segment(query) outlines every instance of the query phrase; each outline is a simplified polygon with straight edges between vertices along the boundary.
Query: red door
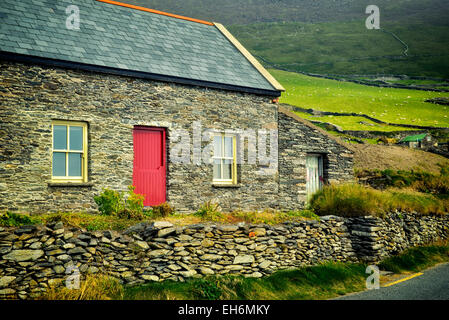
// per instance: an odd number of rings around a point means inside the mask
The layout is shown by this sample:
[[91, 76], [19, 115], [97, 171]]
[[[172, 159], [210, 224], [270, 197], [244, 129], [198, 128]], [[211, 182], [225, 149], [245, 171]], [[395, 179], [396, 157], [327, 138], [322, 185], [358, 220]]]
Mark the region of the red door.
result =
[[158, 205], [166, 201], [166, 179], [165, 130], [161, 128], [144, 127], [136, 126], [133, 131], [134, 151], [133, 178], [133, 184], [136, 188], [135, 193], [141, 194], [145, 195], [144, 206], [151, 206]]

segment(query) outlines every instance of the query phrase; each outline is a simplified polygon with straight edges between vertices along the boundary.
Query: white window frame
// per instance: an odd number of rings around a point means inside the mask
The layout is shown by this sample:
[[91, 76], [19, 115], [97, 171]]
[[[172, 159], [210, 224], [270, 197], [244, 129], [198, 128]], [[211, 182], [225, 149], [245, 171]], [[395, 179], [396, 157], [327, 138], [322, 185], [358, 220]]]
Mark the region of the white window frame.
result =
[[[222, 156], [216, 156], [214, 151], [213, 158], [213, 166], [216, 159], [217, 160], [221, 160], [221, 172], [220, 176], [223, 177], [223, 170], [224, 164], [223, 166], [225, 160], [232, 160], [231, 167], [231, 179], [217, 179], [213, 176], [213, 183], [220, 185], [232, 185], [237, 184], [237, 176], [236, 153], [236, 136], [234, 135], [222, 133], [214, 134], [214, 144], [217, 136], [221, 137], [221, 145], [222, 149], [221, 152]], [[225, 138], [232, 138], [232, 157], [225, 157]], [[214, 148], [215, 151], [215, 145]]]
[[[52, 121], [52, 140], [51, 157], [51, 177], [52, 182], [66, 182], [70, 183], [83, 182], [87, 182], [88, 177], [87, 162], [88, 143], [87, 132], [87, 123], [84, 122], [55, 120], [56, 121]], [[56, 152], [62, 152], [66, 153], [66, 176], [53, 176], [53, 154]], [[83, 137], [83, 150], [70, 150], [70, 126], [82, 127]], [[82, 153], [81, 170], [81, 176], [68, 176], [68, 161], [70, 153]], [[54, 149], [54, 126], [67, 126], [67, 149]]]

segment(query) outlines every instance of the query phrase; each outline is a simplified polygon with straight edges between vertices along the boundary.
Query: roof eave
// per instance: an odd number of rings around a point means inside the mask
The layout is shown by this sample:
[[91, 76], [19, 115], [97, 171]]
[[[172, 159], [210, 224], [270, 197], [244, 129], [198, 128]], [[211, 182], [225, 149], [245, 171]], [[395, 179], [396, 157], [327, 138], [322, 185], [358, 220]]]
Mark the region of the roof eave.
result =
[[95, 72], [132, 77], [136, 78], [153, 80], [187, 85], [198, 86], [207, 88], [246, 93], [272, 97], [279, 97], [282, 93], [277, 90], [271, 90], [233, 85], [229, 84], [206, 81], [153, 73], [124, 69], [88, 64], [77, 62], [27, 55], [20, 54], [2, 51], [0, 49], [0, 60], [3, 60], [43, 65], [56, 67]]

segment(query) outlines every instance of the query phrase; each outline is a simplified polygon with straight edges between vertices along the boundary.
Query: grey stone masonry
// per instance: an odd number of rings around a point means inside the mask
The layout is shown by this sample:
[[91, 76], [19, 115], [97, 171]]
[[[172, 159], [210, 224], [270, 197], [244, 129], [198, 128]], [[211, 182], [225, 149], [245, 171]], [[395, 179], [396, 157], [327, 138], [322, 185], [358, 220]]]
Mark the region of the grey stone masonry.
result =
[[359, 258], [368, 261], [377, 261], [381, 259], [401, 252], [407, 248], [433, 242], [444, 238], [449, 232], [449, 215], [431, 216], [422, 216], [415, 213], [405, 213], [395, 212], [389, 214], [383, 219], [375, 217], [365, 217], [351, 218], [347, 219], [347, 226], [350, 231], [352, 244]]
[[[329, 182], [346, 181], [352, 177], [352, 153], [330, 137], [309, 123], [290, 114], [278, 111], [278, 105], [272, 103], [269, 97], [251, 94], [183, 85], [97, 73], [0, 61], [0, 211], [26, 212], [33, 214], [53, 212], [98, 212], [93, 197], [106, 188], [123, 191], [133, 183], [133, 126], [149, 126], [165, 128], [167, 133], [167, 161], [166, 188], [167, 200], [179, 212], [192, 212], [209, 199], [219, 204], [224, 211], [277, 209], [286, 210], [303, 208], [305, 199], [305, 156], [307, 152], [318, 152], [326, 156], [325, 175]], [[245, 154], [244, 162], [237, 167], [237, 184], [231, 188], [217, 187], [212, 184], [213, 173], [211, 164], [194, 164], [193, 155], [199, 148], [192, 143], [194, 121], [201, 124], [202, 129], [229, 130], [278, 130], [279, 168], [268, 174], [258, 174], [266, 169], [266, 165], [249, 162]], [[88, 141], [88, 153], [87, 157], [88, 179], [87, 183], [57, 185], [51, 182], [52, 136], [51, 124], [53, 120], [80, 121], [87, 123]], [[190, 163], [176, 163], [170, 159], [170, 152], [179, 141], [174, 135], [174, 130], [185, 129], [190, 135]], [[208, 142], [203, 141], [200, 147], [206, 147]]]
[[306, 156], [309, 154], [320, 154], [323, 158], [323, 166], [324, 182], [332, 184], [353, 181], [354, 177], [353, 172], [353, 151], [337, 139], [309, 122], [299, 117], [283, 107], [280, 107], [278, 118], [279, 128], [279, 173], [280, 177], [279, 194], [279, 202], [281, 207], [293, 209], [305, 206], [307, 197], [306, 190]]
[[78, 272], [82, 281], [86, 275], [99, 273], [111, 275], [127, 285], [141, 284], [150, 281], [163, 281], [169, 279], [181, 282], [192, 277], [232, 274], [248, 277], [261, 277], [281, 269], [313, 265], [324, 261], [363, 262], [375, 263], [386, 257], [396, 254], [412, 246], [421, 245], [448, 238], [449, 232], [449, 216], [421, 216], [417, 214], [391, 213], [384, 219], [372, 217], [344, 218], [333, 216], [321, 217], [320, 221], [308, 220], [297, 222], [287, 222], [279, 225], [249, 224], [242, 223], [231, 225], [209, 223], [181, 226], [175, 226], [168, 222], [140, 223], [122, 232], [110, 231], [88, 231], [64, 226], [61, 222], [44, 225], [13, 228], [0, 227], [0, 298], [14, 298], [27, 299], [37, 297], [47, 290], [48, 286], [66, 284], [67, 277]]
[[[106, 188], [123, 191], [133, 182], [133, 127], [137, 125], [162, 127], [167, 129], [167, 201], [180, 212], [196, 210], [205, 201], [214, 199], [224, 210], [243, 209], [251, 210], [275, 207], [277, 203], [278, 186], [277, 175], [258, 175], [259, 165], [246, 163], [239, 166], [239, 185], [235, 188], [217, 188], [212, 185], [212, 165], [198, 165], [193, 163], [181, 164], [170, 161], [170, 150], [179, 140], [171, 140], [173, 130], [184, 129], [188, 131], [192, 141], [194, 121], [200, 122], [203, 129], [232, 130], [251, 128], [255, 130], [277, 128], [277, 106], [267, 97], [241, 93], [102, 74], [4, 62], [0, 62], [1, 75], [0, 80], [0, 210], [37, 213], [60, 211], [75, 211], [97, 212], [97, 207], [92, 198]], [[88, 183], [71, 186], [59, 186], [51, 184], [51, 174], [52, 120], [85, 121], [88, 125]]]

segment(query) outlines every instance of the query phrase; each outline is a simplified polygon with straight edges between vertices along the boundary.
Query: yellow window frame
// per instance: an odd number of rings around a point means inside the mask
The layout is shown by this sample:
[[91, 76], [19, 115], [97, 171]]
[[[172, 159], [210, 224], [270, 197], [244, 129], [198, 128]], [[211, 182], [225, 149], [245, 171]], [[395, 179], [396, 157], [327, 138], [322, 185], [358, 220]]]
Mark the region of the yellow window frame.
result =
[[[222, 157], [216, 157], [214, 153], [213, 158], [213, 160], [217, 159], [224, 160], [231, 160], [230, 157], [224, 157], [224, 141], [225, 137], [231, 137], [232, 139], [232, 151], [233, 153], [232, 158], [231, 175], [231, 179], [215, 179], [213, 176], [213, 183], [215, 184], [228, 185], [232, 185], [237, 184], [237, 165], [236, 161], [237, 141], [236, 135], [232, 135], [223, 133], [219, 133], [221, 134], [216, 134], [215, 137], [220, 136], [222, 140], [221, 139], [222, 151]], [[221, 169], [223, 172], [223, 165], [221, 165]], [[224, 175], [222, 171], [221, 176]]]
[[[87, 182], [88, 180], [88, 162], [87, 164], [88, 156], [88, 150], [87, 123], [85, 122], [71, 121], [53, 120], [52, 123], [52, 145], [50, 158], [51, 160], [51, 177], [52, 182], [68, 182], [66, 183]], [[83, 147], [82, 151], [81, 172], [82, 175], [79, 177], [72, 176], [68, 176], [68, 153], [80, 153], [82, 150], [70, 150], [70, 126], [83, 127]], [[66, 152], [66, 176], [53, 176], [53, 152]], [[67, 149], [64, 150], [60, 149], [54, 149], [54, 125], [61, 126], [67, 126]]]

